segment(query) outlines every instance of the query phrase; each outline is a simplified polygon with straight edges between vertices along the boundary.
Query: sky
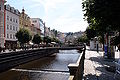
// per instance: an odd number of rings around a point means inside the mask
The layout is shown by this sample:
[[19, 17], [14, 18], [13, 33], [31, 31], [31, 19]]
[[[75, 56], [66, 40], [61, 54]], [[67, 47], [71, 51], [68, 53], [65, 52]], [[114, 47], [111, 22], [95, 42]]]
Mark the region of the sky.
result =
[[52, 28], [50, 29], [55, 29], [62, 32], [72, 32], [85, 31], [87, 26], [88, 26], [87, 21], [84, 20], [83, 17], [84, 19], [82, 8], [82, 0], [7, 0], [7, 3], [5, 4], [11, 4], [9, 5], [16, 8], [14, 9], [18, 9], [21, 12], [23, 8], [25, 9], [25, 13], [32, 18], [41, 18], [46, 24], [46, 26]]

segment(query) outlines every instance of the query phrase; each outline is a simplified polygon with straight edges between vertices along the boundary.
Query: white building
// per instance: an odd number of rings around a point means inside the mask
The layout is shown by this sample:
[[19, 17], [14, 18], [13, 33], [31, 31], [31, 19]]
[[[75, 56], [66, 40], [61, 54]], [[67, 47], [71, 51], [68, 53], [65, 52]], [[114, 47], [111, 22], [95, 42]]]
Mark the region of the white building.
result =
[[97, 50], [97, 46], [98, 46], [98, 50], [102, 50], [103, 49], [102, 44], [103, 43], [101, 43], [95, 38], [92, 40], [90, 40], [90, 50]]
[[12, 7], [8, 4], [6, 5], [5, 6], [5, 19], [4, 23], [5, 21], [4, 27], [5, 25], [5, 46], [7, 49], [11, 49], [16, 48], [17, 44], [17, 40], [15, 36], [15, 35], [19, 29], [19, 18], [20, 12], [16, 9], [13, 7]]
[[51, 32], [50, 27], [48, 28], [49, 27], [45, 27], [45, 36], [47, 36], [51, 37]]
[[66, 35], [64, 33], [60, 32], [59, 31], [57, 36], [60, 42], [64, 43], [65, 41], [65, 39]]
[[[5, 48], [4, 47], [4, 3], [7, 1], [3, 0], [0, 0], [0, 48]], [[1, 52], [1, 49], [0, 50]]]
[[72, 44], [76, 43], [76, 40], [80, 37], [82, 37], [85, 33], [80, 31], [79, 32], [71, 33], [72, 32], [66, 33], [65, 42], [71, 42]]
[[[44, 24], [42, 20], [43, 19], [37, 18], [31, 18], [31, 24], [35, 25], [33, 26], [37, 28], [37, 34], [40, 34], [41, 37], [44, 37]], [[39, 30], [40, 30], [40, 31], [39, 32]]]

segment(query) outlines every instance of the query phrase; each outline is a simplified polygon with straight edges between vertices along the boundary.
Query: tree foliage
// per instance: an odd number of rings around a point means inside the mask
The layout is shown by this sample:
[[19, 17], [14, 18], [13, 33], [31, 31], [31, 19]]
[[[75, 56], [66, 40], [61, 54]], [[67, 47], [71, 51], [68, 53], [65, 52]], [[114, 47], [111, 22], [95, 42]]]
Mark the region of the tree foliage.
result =
[[50, 39], [52, 40], [50, 41], [58, 43], [61, 42], [56, 38], [54, 37]]
[[16, 33], [16, 37], [21, 44], [28, 43], [32, 38], [32, 37], [29, 30], [28, 30], [24, 28], [20, 28], [20, 30]]
[[120, 30], [119, 25], [120, 27], [120, 23], [119, 21], [120, 17], [119, 13], [120, 15], [120, 0], [83, 0], [83, 9], [85, 12], [85, 14], [84, 15], [86, 20], [88, 21], [89, 25], [93, 27], [100, 32], [102, 31], [103, 33], [106, 32], [110, 31], [111, 30], [118, 30], [118, 31]]
[[56, 38], [58, 34], [58, 31], [54, 29], [52, 30], [55, 36]]
[[84, 35], [80, 37], [77, 39], [78, 44], [79, 42], [86, 43], [89, 41], [86, 35]]
[[42, 42], [42, 39], [39, 34], [35, 34], [37, 35], [34, 35], [32, 42], [35, 44], [40, 44], [38, 43]]
[[89, 40], [92, 38], [94, 38], [96, 35], [96, 30], [92, 29], [88, 29], [87, 27], [86, 31], [86, 35]]
[[[88, 22], [89, 23], [89, 27], [95, 29], [97, 33], [97, 34], [101, 36], [101, 39], [103, 42], [104, 38], [104, 34], [107, 33], [111, 32], [116, 31], [120, 32], [120, 26], [119, 28], [120, 24], [119, 20], [120, 18], [120, 0], [83, 0], [82, 7], [83, 5], [83, 11], [85, 12], [84, 14], [85, 18]], [[118, 38], [116, 38], [114, 42], [115, 44], [119, 44], [120, 42]]]
[[49, 36], [45, 36], [47, 37], [44, 37], [44, 41], [46, 44], [51, 43], [51, 38]]

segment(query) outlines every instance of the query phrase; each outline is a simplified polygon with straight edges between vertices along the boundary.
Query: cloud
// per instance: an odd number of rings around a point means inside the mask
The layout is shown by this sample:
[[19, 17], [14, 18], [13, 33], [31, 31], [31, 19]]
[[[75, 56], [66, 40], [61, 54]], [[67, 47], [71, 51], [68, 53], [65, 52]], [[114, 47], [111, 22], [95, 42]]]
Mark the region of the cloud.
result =
[[[68, 32], [73, 31], [73, 32], [80, 31], [80, 30], [84, 31], [88, 25], [86, 21], [83, 20], [82, 3], [81, 5], [82, 0], [21, 0], [23, 1], [18, 0], [14, 0], [14, 2], [16, 2], [17, 8], [22, 7], [24, 7], [26, 11], [27, 14], [33, 17], [35, 17], [42, 18], [44, 22], [45, 21], [47, 26], [52, 28], [52, 29], [54, 28], [64, 32]], [[12, 2], [10, 3], [14, 4], [13, 1], [13, 0], [9, 0], [8, 2]], [[21, 11], [21, 8], [20, 9]]]
[[55, 27], [55, 28], [63, 32], [72, 32], [81, 31], [85, 31], [87, 26], [88, 26], [87, 22], [84, 21], [79, 19], [80, 18], [76, 18], [72, 17], [73, 18], [66, 16], [62, 16], [58, 18], [57, 19], [52, 25], [57, 27]]
[[[63, 32], [70, 32], [68, 31], [72, 32], [81, 31], [79, 30], [84, 31], [85, 31], [87, 26], [88, 26], [87, 22], [83, 20], [83, 16], [82, 9], [80, 3], [78, 3], [73, 0], [70, 2], [68, 0], [69, 4], [66, 4], [62, 7], [61, 5], [61, 9], [63, 9], [59, 11], [62, 11], [62, 14], [56, 17], [54, 20], [50, 21], [51, 23], [47, 24], [52, 26], [51, 27], [59, 30]], [[56, 14], [57, 12], [58, 11], [55, 12]], [[48, 19], [50, 18], [49, 16]], [[52, 13], [54, 14], [54, 12]]]
[[[42, 5], [43, 5], [46, 13], [48, 13], [49, 10], [54, 9], [59, 5], [63, 3], [67, 2], [67, 0], [26, 0], [27, 3], [27, 1], [30, 2], [34, 3], [35, 6], [37, 3], [38, 6]], [[32, 4], [31, 6], [33, 6]], [[38, 5], [38, 4], [39, 4], [40, 5]]]

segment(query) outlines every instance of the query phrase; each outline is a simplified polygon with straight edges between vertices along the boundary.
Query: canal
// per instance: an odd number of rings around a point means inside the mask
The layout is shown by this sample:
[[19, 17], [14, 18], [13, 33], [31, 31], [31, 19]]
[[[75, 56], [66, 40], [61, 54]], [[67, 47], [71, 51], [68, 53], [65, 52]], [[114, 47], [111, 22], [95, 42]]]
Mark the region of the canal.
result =
[[60, 50], [59, 53], [54, 54], [50, 56], [45, 57], [34, 61], [32, 61], [28, 63], [20, 65], [8, 71], [1, 73], [0, 74], [0, 80], [68, 80], [70, 73], [69, 74], [68, 64], [72, 63], [76, 63], [80, 55], [77, 50]]

